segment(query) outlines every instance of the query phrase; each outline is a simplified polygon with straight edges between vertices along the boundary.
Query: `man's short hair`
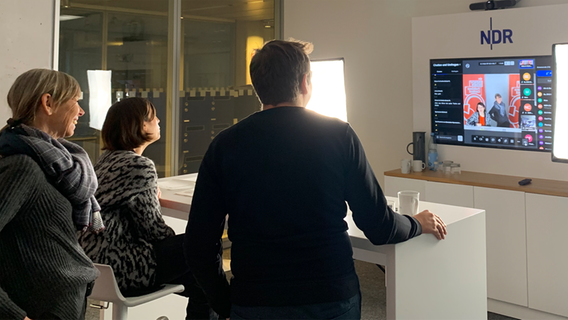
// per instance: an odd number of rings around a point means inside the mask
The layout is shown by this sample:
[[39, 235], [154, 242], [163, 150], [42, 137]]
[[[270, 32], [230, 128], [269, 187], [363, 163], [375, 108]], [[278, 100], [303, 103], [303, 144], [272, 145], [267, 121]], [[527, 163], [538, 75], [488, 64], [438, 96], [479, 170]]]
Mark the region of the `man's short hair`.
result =
[[308, 74], [308, 82], [310, 79], [310, 61], [308, 55], [313, 51], [313, 46], [311, 43], [293, 40], [288, 41], [282, 40], [272, 40], [265, 43], [263, 47], [255, 52], [250, 65], [250, 74], [253, 86], [259, 99], [263, 105], [277, 105], [281, 103], [295, 101], [299, 94], [302, 80], [304, 75]]
[[501, 98], [503, 97], [498, 93], [496, 93], [495, 96], [496, 99], [498, 97]]

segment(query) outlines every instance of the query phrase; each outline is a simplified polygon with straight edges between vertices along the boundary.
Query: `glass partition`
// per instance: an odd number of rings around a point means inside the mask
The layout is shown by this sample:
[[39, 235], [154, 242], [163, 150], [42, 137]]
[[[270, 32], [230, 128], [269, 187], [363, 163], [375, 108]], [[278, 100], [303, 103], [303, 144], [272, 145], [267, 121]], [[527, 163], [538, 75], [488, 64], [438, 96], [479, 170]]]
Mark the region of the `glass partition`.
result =
[[260, 104], [253, 92], [247, 70], [253, 50], [260, 47], [266, 40], [278, 38], [280, 1], [275, 0], [256, 1], [236, 0], [185, 0], [151, 1], [119, 0], [110, 1], [94, 0], [61, 0], [59, 51], [59, 70], [69, 73], [79, 81], [83, 92], [82, 106], [86, 113], [79, 121], [75, 135], [69, 139], [83, 146], [95, 163], [101, 153], [100, 126], [110, 104], [126, 97], [135, 96], [147, 98], [156, 106], [163, 137], [148, 147], [143, 154], [154, 161], [160, 177], [197, 172], [202, 158], [211, 140], [222, 130], [260, 109]]
[[[166, 118], [167, 106], [166, 102], [168, 69], [166, 67], [168, 59], [168, 1], [144, 1], [139, 6], [128, 0], [116, 0], [111, 3], [100, 1], [85, 0], [85, 1], [61, 1], [59, 53], [59, 70], [69, 73], [79, 81], [83, 92], [83, 99], [80, 103], [86, 114], [80, 118], [75, 135], [69, 139], [83, 146], [95, 163], [101, 153], [100, 130], [108, 105], [126, 97], [135, 96], [148, 98], [156, 107], [158, 116], [161, 120], [162, 138], [148, 147], [144, 153], [155, 162], [159, 176], [165, 176], [169, 169], [170, 156], [165, 150], [169, 132], [169, 123]], [[95, 82], [92, 76], [96, 70], [107, 70], [111, 74], [108, 83]], [[108, 95], [101, 104], [94, 103], [93, 95]], [[101, 120], [96, 124], [92, 123], [97, 117]]]
[[102, 12], [96, 12], [88, 10], [74, 9], [63, 10], [60, 17], [59, 58], [59, 70], [66, 72], [74, 76], [78, 81], [83, 91], [83, 99], [80, 103], [86, 114], [79, 119], [74, 136], [68, 139], [81, 145], [89, 154], [92, 161], [97, 160], [99, 153], [99, 132], [89, 127], [90, 113], [88, 103], [88, 93], [84, 90], [88, 88], [87, 70], [96, 70], [101, 69], [103, 45], [102, 44], [102, 34], [103, 16]]
[[178, 116], [180, 135], [178, 146], [178, 174], [196, 172], [211, 140], [221, 131], [260, 109], [260, 104], [253, 91], [248, 74], [248, 66], [253, 50], [261, 47], [264, 42], [275, 38], [275, 8], [274, 1], [219, 1], [214, 4], [206, 1], [182, 0], [182, 49], [179, 103], [180, 107]]

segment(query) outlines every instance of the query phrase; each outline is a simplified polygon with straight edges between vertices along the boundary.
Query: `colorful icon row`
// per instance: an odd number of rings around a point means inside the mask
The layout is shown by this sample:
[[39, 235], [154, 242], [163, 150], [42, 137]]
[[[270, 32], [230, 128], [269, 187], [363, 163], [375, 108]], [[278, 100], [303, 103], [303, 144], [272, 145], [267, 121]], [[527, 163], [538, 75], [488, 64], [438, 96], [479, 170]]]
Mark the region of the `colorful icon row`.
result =
[[[530, 134], [526, 134], [524, 138], [530, 143], [532, 143], [533, 139], [533, 136]], [[542, 146], [543, 144], [544, 146], [544, 140], [543, 142], [542, 140], [537, 143]], [[541, 139], [543, 139], [543, 136], [541, 135], [538, 137]]]
[[[526, 103], [523, 107], [526, 112], [530, 112], [532, 109], [532, 105], [530, 103]], [[539, 104], [538, 107], [538, 109], [543, 109], [543, 105], [541, 104]], [[543, 112], [541, 111], [543, 110], [539, 111], [540, 116]]]

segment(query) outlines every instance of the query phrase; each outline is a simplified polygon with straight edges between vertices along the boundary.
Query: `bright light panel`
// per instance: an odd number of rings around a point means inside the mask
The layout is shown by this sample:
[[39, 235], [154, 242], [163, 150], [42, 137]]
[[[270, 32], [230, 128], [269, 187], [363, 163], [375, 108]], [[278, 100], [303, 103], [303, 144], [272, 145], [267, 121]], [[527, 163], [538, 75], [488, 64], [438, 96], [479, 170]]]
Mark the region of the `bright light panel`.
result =
[[553, 56], [555, 63], [555, 68], [553, 71], [553, 76], [555, 79], [555, 99], [554, 106], [555, 110], [554, 115], [552, 159], [555, 161], [568, 162], [568, 126], [566, 125], [568, 122], [568, 44], [556, 44], [553, 48]]
[[84, 16], [68, 15], [60, 15], [59, 20], [61, 21], [59, 22], [74, 20], [84, 18]]
[[112, 72], [109, 70], [88, 70], [87, 72], [89, 89], [89, 111], [90, 121], [89, 126], [94, 129], [101, 130], [108, 110], [111, 105], [111, 80]]
[[312, 80], [312, 96], [306, 108], [327, 116], [335, 117], [347, 122], [346, 98], [344, 80], [344, 63], [343, 59], [330, 60], [311, 61]]

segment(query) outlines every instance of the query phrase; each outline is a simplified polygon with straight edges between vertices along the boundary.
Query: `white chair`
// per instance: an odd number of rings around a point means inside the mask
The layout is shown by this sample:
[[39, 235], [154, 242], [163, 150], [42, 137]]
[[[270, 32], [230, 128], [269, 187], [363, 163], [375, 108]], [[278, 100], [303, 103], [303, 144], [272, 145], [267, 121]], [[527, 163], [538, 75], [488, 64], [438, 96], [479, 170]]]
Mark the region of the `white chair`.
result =
[[125, 298], [121, 293], [118, 286], [111, 266], [102, 264], [95, 264], [95, 265], [100, 272], [100, 276], [96, 280], [91, 294], [88, 298], [95, 300], [99, 300], [103, 302], [108, 302], [113, 304], [112, 317], [113, 320], [127, 320], [128, 307], [134, 307], [157, 299], [173, 293], [178, 293], [184, 291], [184, 285], [171, 285], [167, 284], [161, 289], [151, 293], [139, 296]]

